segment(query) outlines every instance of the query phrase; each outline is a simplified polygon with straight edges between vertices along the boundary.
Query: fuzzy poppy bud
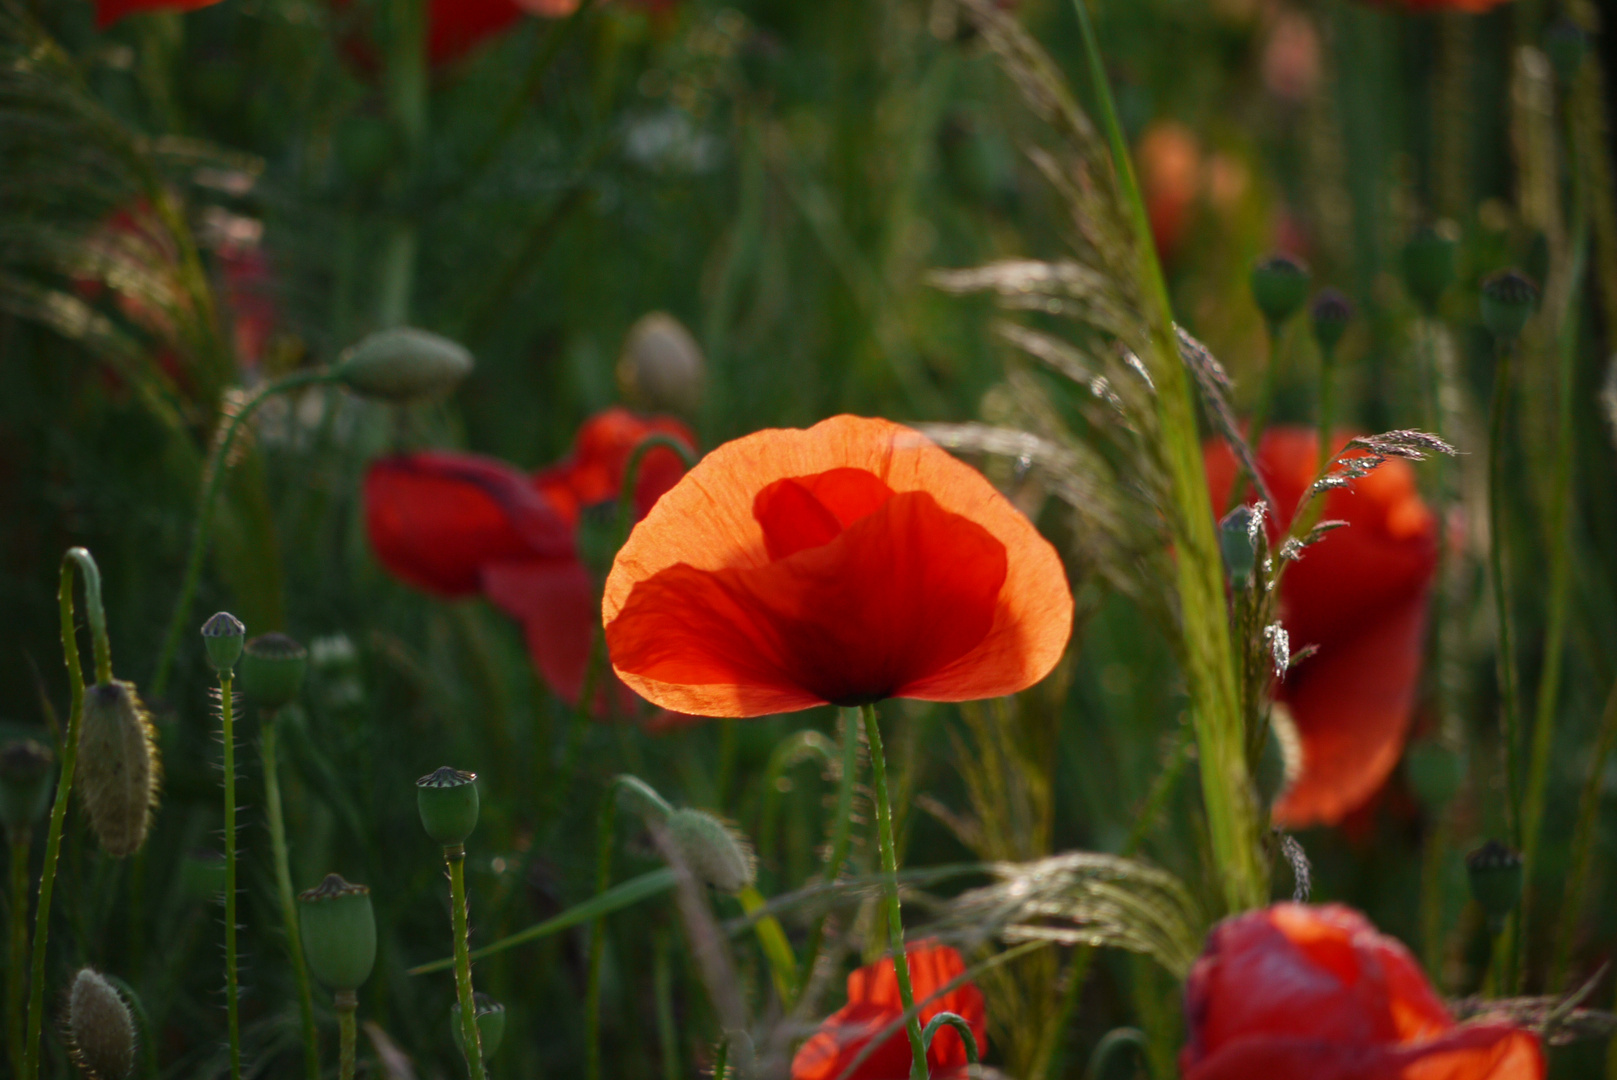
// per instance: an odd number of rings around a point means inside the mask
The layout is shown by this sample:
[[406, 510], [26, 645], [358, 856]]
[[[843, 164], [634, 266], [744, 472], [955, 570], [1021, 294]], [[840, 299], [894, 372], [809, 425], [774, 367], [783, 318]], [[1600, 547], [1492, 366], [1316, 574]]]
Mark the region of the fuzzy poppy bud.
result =
[[83, 967], [76, 975], [69, 995], [67, 1024], [72, 1058], [89, 1080], [122, 1080], [130, 1075], [134, 1066], [136, 1046], [135, 1027], [130, 1009], [117, 990], [101, 975], [92, 969]]
[[1472, 895], [1486, 915], [1491, 929], [1497, 934], [1503, 927], [1505, 921], [1520, 901], [1523, 884], [1523, 862], [1521, 854], [1496, 840], [1490, 840], [1467, 855], [1465, 859]]
[[336, 377], [352, 391], [361, 396], [399, 404], [438, 397], [448, 393], [470, 373], [474, 363], [470, 352], [457, 342], [431, 332], [409, 327], [396, 327], [372, 333], [348, 351], [335, 368]]
[[308, 650], [289, 636], [279, 633], [270, 633], [254, 638], [245, 644], [241, 668], [241, 687], [248, 699], [266, 710], [276, 710], [294, 701], [300, 692], [307, 666]]
[[1346, 295], [1334, 288], [1327, 287], [1316, 294], [1311, 309], [1313, 332], [1322, 354], [1328, 358], [1332, 356], [1354, 314], [1353, 305]]
[[683, 808], [671, 812], [663, 826], [696, 877], [721, 892], [735, 894], [752, 885], [755, 878], [754, 858], [747, 841], [714, 815], [697, 809]]
[[1457, 226], [1445, 221], [1418, 230], [1405, 245], [1402, 259], [1406, 288], [1419, 305], [1429, 313], [1434, 310], [1443, 293], [1455, 279], [1459, 236]]
[[1422, 741], [1411, 746], [1405, 756], [1405, 772], [1411, 787], [1422, 805], [1432, 812], [1440, 810], [1453, 800], [1464, 780], [1465, 762], [1460, 754], [1437, 741]]
[[1241, 505], [1233, 509], [1220, 523], [1220, 545], [1228, 576], [1232, 586], [1238, 589], [1244, 588], [1250, 579], [1256, 562], [1257, 546], [1257, 533], [1260, 523], [1257, 514], [1250, 505]]
[[1483, 324], [1501, 342], [1513, 341], [1520, 335], [1536, 306], [1538, 295], [1538, 288], [1528, 277], [1513, 268], [1495, 273], [1484, 280], [1481, 287], [1480, 308]]
[[1279, 326], [1301, 307], [1307, 298], [1310, 277], [1308, 268], [1299, 260], [1286, 254], [1274, 254], [1259, 260], [1252, 269], [1250, 283], [1254, 300], [1267, 321], [1274, 326]]
[[694, 415], [700, 408], [705, 380], [705, 359], [701, 347], [684, 325], [670, 314], [658, 311], [644, 315], [632, 325], [626, 338], [616, 371], [621, 391], [627, 400], [642, 408], [655, 412], [672, 412], [687, 416]]
[[[482, 1055], [485, 1061], [496, 1053], [503, 1040], [506, 1017], [505, 1006], [481, 991], [473, 994], [475, 1010], [475, 1020], [478, 1028]], [[464, 1054], [464, 1036], [460, 1020], [460, 1007], [457, 1001], [451, 1007], [451, 1031], [456, 1048]]]
[[1563, 85], [1570, 84], [1581, 68], [1588, 50], [1589, 36], [1575, 21], [1565, 17], [1561, 17], [1552, 22], [1545, 31], [1543, 38], [1543, 47]]
[[445, 766], [417, 780], [418, 808], [424, 829], [434, 841], [445, 846], [463, 844], [477, 825], [480, 806], [475, 773], [461, 771]]
[[204, 624], [201, 631], [210, 665], [220, 674], [232, 672], [243, 651], [246, 631], [242, 622], [230, 613], [221, 611], [209, 618]]
[[300, 928], [306, 958], [311, 972], [324, 984], [334, 991], [354, 991], [369, 977], [374, 963], [376, 947], [376, 931], [369, 887], [346, 882], [339, 874], [329, 874], [320, 885], [299, 895]]
[[93, 829], [106, 852], [115, 857], [126, 857], [139, 849], [146, 837], [158, 798], [161, 771], [153, 724], [132, 683], [117, 680], [93, 685], [86, 690], [81, 724], [77, 788]]
[[12, 842], [24, 841], [33, 826], [44, 814], [49, 804], [54, 757], [50, 749], [37, 741], [25, 739], [0, 745], [0, 824]]

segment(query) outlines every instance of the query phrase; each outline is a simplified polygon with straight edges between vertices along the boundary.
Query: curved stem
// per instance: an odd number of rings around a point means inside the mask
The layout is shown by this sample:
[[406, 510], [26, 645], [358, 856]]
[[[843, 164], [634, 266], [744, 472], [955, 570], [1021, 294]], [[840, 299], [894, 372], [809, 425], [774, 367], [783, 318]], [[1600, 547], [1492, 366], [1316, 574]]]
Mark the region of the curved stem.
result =
[[237, 952], [237, 891], [235, 757], [233, 714], [233, 674], [227, 670], [219, 673], [220, 711], [223, 747], [225, 878], [225, 942], [227, 1022], [231, 1073], [233, 1080], [241, 1080], [241, 1050], [239, 1026], [239, 990]]
[[[586, 1080], [600, 1080], [601, 1070], [600, 1025], [600, 998], [604, 945], [605, 911], [591, 921], [586, 992], [586, 1039], [587, 1043]], [[598, 813], [596, 896], [602, 895], [610, 885], [612, 844], [615, 821], [618, 784], [614, 783], [608, 789]]]
[[[45, 968], [51, 906], [65, 820], [75, 770], [85, 692], [74, 623], [73, 586], [75, 565], [84, 572], [88, 607], [100, 608], [99, 572], [89, 551], [75, 546], [65, 554], [61, 564], [58, 595], [62, 643], [69, 680], [70, 708], [68, 723], [60, 755], [61, 767], [51, 814], [38, 891], [32, 948], [27, 1025], [23, 1057], [23, 1080], [37, 1080], [40, 1067], [40, 1044], [44, 1014]], [[91, 612], [92, 628], [99, 617]]]
[[[915, 1002], [904, 936], [898, 885], [896, 851], [884, 756], [877, 714], [873, 703], [860, 706], [870, 750], [880, 852], [884, 875], [889, 938], [902, 1006], [908, 1012], [913, 1010]], [[927, 1080], [929, 1075], [925, 1047], [918, 1015], [911, 1015], [906, 1025], [912, 1053], [911, 1080]]]
[[980, 1064], [980, 1051], [975, 1035], [967, 1021], [957, 1013], [945, 1011], [937, 1014], [928, 1022], [922, 1033], [924, 1044], [929, 1051], [933, 1039], [938, 1031], [946, 1025], [952, 1027], [960, 1036], [964, 1043], [969, 1065], [974, 1066]]
[[23, 1074], [25, 1013], [24, 1001], [27, 989], [25, 957], [28, 949], [27, 915], [28, 911], [28, 858], [31, 844], [26, 833], [10, 840], [10, 927], [7, 957], [6, 1018], [5, 1028], [11, 1066], [14, 1074], [20, 1078]]
[[263, 402], [272, 396], [310, 385], [334, 381], [331, 371], [323, 369], [294, 373], [274, 382], [263, 385], [246, 398], [220, 431], [211, 450], [204, 470], [194, 526], [180, 593], [165, 632], [151, 686], [152, 698], [161, 698], [166, 690], [173, 659], [184, 628], [190, 617], [190, 608], [200, 576], [202, 562], [220, 485], [232, 448], [241, 429]]
[[354, 990], [337, 991], [333, 997], [338, 1021], [340, 1042], [339, 1073], [340, 1080], [354, 1080], [356, 1068], [356, 1028], [357, 994]]
[[278, 772], [277, 735], [279, 712], [263, 717], [260, 751], [264, 775], [267, 823], [271, 839], [277, 894], [297, 989], [307, 1080], [321, 1080], [317, 1028], [315, 1023], [311, 983], [301, 942], [301, 932], [289, 867], [289, 857]]
[[1106, 1034], [1095, 1047], [1085, 1071], [1085, 1080], [1104, 1080], [1109, 1075], [1111, 1064], [1120, 1054], [1132, 1049], [1150, 1076], [1150, 1056], [1147, 1051], [1148, 1041], [1144, 1033], [1137, 1028], [1116, 1028]]
[[468, 946], [468, 915], [464, 876], [465, 849], [463, 844], [445, 846], [444, 852], [451, 882], [452, 918], [454, 941], [456, 989], [462, 1027], [463, 1047], [470, 1080], [485, 1080], [481, 1049], [480, 1034], [477, 1024]]
[[[827, 884], [834, 884], [845, 866], [851, 841], [854, 793], [858, 778], [859, 718], [855, 710], [844, 708], [841, 712], [841, 761], [837, 800], [832, 823], [832, 837], [823, 876]], [[822, 941], [827, 914], [823, 913], [816, 919], [809, 936], [801, 969], [807, 977], [812, 975]]]

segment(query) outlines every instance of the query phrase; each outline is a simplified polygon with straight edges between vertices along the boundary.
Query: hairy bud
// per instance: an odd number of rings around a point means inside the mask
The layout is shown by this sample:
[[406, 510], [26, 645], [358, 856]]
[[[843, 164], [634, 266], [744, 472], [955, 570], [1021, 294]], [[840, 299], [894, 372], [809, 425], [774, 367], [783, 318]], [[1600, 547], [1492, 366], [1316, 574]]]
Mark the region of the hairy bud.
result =
[[372, 333], [350, 349], [335, 369], [336, 376], [352, 391], [364, 397], [400, 404], [438, 397], [448, 393], [470, 373], [474, 365], [470, 352], [457, 342], [431, 332], [409, 327], [398, 327]]
[[87, 967], [77, 972], [69, 996], [67, 1025], [72, 1059], [90, 1080], [122, 1080], [133, 1072], [136, 1046], [135, 1029], [130, 1009], [116, 989], [99, 973]]
[[705, 378], [705, 360], [701, 347], [682, 323], [666, 312], [653, 312], [643, 316], [630, 327], [617, 367], [617, 377], [625, 398], [644, 409], [692, 415], [699, 410]]
[[80, 737], [77, 787], [94, 832], [109, 855], [124, 857], [134, 853], [144, 843], [159, 796], [161, 769], [153, 724], [132, 683], [116, 679], [86, 689]]
[[755, 869], [753, 854], [747, 841], [714, 815], [700, 810], [684, 808], [672, 811], [663, 825], [696, 877], [721, 892], [736, 894], [754, 883]]

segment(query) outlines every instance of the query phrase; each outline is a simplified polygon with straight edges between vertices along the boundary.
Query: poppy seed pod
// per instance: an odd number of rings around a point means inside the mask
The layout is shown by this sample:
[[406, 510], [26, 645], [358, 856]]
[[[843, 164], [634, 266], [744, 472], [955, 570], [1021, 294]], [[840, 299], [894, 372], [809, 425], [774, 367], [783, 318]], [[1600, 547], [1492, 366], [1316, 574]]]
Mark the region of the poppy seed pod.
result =
[[1432, 226], [1421, 227], [1408, 241], [1403, 252], [1403, 268], [1406, 287], [1413, 298], [1428, 314], [1434, 310], [1443, 293], [1455, 279], [1459, 236], [1457, 227], [1451, 222], [1444, 221]]
[[747, 841], [714, 815], [695, 809], [684, 808], [673, 811], [662, 824], [696, 877], [721, 892], [735, 894], [752, 885], [755, 879], [754, 857]]
[[1251, 577], [1256, 561], [1258, 530], [1261, 526], [1258, 516], [1251, 506], [1243, 504], [1233, 509], [1220, 523], [1220, 546], [1228, 576], [1232, 586], [1243, 589]]
[[[475, 1020], [478, 1028], [482, 1055], [485, 1060], [495, 1055], [503, 1040], [506, 1017], [505, 1006], [486, 994], [478, 992], [473, 995], [475, 1010]], [[457, 1050], [464, 1053], [464, 1036], [460, 1019], [460, 1006], [458, 1002], [452, 1004], [450, 1017], [452, 1036]]]
[[300, 928], [305, 955], [311, 972], [332, 991], [354, 991], [369, 977], [374, 963], [376, 947], [376, 931], [369, 887], [346, 882], [339, 874], [329, 874], [320, 885], [299, 895]]
[[1552, 22], [1545, 31], [1543, 38], [1543, 47], [1563, 85], [1570, 84], [1581, 68], [1588, 50], [1589, 36], [1577, 23], [1567, 17], [1561, 17]]
[[1327, 287], [1316, 294], [1311, 309], [1313, 332], [1322, 353], [1327, 357], [1332, 356], [1354, 314], [1353, 304], [1343, 293], [1336, 289]]
[[1250, 283], [1254, 300], [1268, 322], [1276, 326], [1284, 322], [1303, 305], [1307, 298], [1310, 275], [1306, 265], [1294, 257], [1283, 254], [1274, 254], [1259, 260], [1251, 270]]
[[396, 327], [371, 334], [349, 350], [335, 368], [335, 375], [347, 388], [360, 396], [398, 404], [439, 397], [449, 392], [470, 373], [474, 365], [472, 355], [459, 343], [431, 332], [409, 327]]
[[1520, 271], [1508, 269], [1491, 275], [1483, 281], [1481, 288], [1480, 309], [1482, 320], [1487, 329], [1501, 342], [1508, 342], [1518, 338], [1537, 305], [1538, 287]]
[[242, 655], [246, 630], [242, 622], [230, 613], [221, 611], [208, 619], [201, 630], [210, 665], [220, 674], [231, 672]]
[[16, 842], [25, 838], [33, 826], [44, 814], [49, 804], [54, 757], [50, 749], [37, 741], [25, 739], [9, 742], [0, 747], [0, 826], [4, 827], [9, 840]]
[[121, 1080], [131, 1074], [134, 1065], [136, 1046], [135, 1028], [130, 1010], [120, 994], [103, 976], [89, 968], [83, 968], [76, 975], [69, 995], [67, 1024], [72, 1058], [90, 1080]]
[[241, 687], [248, 699], [266, 710], [276, 710], [294, 701], [300, 692], [307, 668], [308, 650], [298, 642], [282, 633], [269, 633], [255, 638], [245, 644], [241, 667]]
[[424, 828], [433, 840], [444, 846], [463, 844], [477, 825], [480, 807], [475, 773], [461, 771], [445, 766], [417, 780], [418, 808]]
[[119, 680], [90, 686], [85, 693], [79, 751], [77, 787], [92, 827], [106, 852], [115, 857], [125, 857], [137, 851], [144, 842], [158, 798], [161, 771], [154, 728], [133, 684]]
[[1472, 896], [1483, 910], [1494, 933], [1498, 933], [1503, 927], [1505, 921], [1520, 901], [1523, 884], [1523, 862], [1521, 854], [1496, 840], [1491, 840], [1469, 853], [1465, 859]]
[[701, 347], [684, 325], [670, 314], [658, 311], [644, 315], [632, 325], [625, 340], [616, 371], [620, 388], [626, 399], [639, 407], [658, 412], [667, 411], [689, 416], [699, 412], [705, 380], [705, 359]]

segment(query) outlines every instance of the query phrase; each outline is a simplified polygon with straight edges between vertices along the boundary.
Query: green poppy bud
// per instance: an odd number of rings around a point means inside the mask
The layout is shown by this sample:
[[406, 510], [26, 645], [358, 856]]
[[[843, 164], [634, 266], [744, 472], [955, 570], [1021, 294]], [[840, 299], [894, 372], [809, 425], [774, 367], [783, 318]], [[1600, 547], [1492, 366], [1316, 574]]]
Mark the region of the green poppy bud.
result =
[[41, 819], [49, 805], [52, 786], [54, 755], [46, 745], [30, 739], [10, 741], [0, 748], [0, 824], [12, 842], [24, 841], [35, 823]]
[[705, 359], [701, 347], [683, 324], [667, 312], [653, 312], [643, 316], [632, 325], [625, 340], [616, 371], [620, 388], [626, 400], [653, 412], [670, 412], [691, 416], [700, 410], [705, 379]]
[[336, 366], [334, 375], [352, 391], [364, 397], [401, 404], [445, 395], [461, 382], [475, 366], [471, 354], [457, 342], [431, 332], [409, 327], [396, 327], [372, 333], [349, 350]]
[[1561, 17], [1552, 22], [1543, 35], [1543, 47], [1563, 85], [1569, 85], [1578, 74], [1588, 50], [1589, 36], [1577, 23], [1567, 17]]
[[71, 1057], [89, 1080], [122, 1080], [133, 1072], [136, 1052], [136, 1031], [131, 1011], [117, 989], [99, 973], [87, 967], [77, 973], [69, 994], [67, 1025]]
[[445, 847], [462, 844], [477, 826], [480, 806], [475, 773], [461, 771], [445, 766], [417, 780], [418, 808], [424, 828], [433, 840]]
[[232, 672], [243, 651], [246, 630], [242, 622], [229, 612], [218, 612], [203, 624], [202, 633], [210, 665], [220, 674]]
[[1500, 342], [1510, 342], [1519, 337], [1537, 304], [1538, 290], [1535, 284], [1523, 274], [1513, 268], [1495, 273], [1485, 279], [1481, 287], [1480, 308], [1483, 324]]
[[747, 841], [714, 815], [700, 810], [685, 808], [673, 811], [662, 825], [697, 878], [721, 892], [735, 894], [752, 885], [756, 877], [753, 854]]
[[1273, 326], [1279, 326], [1301, 307], [1307, 298], [1310, 279], [1308, 268], [1299, 260], [1286, 254], [1274, 254], [1259, 260], [1251, 270], [1250, 283], [1254, 300], [1267, 321]]
[[329, 874], [320, 885], [299, 895], [300, 928], [306, 958], [311, 972], [325, 985], [336, 992], [354, 992], [369, 976], [374, 964], [376, 948], [376, 931], [369, 887], [348, 883], [338, 874]]
[[132, 683], [119, 680], [93, 685], [86, 690], [82, 715], [76, 786], [93, 830], [108, 854], [123, 858], [138, 850], [146, 838], [159, 794], [161, 770], [154, 726]]
[[1455, 280], [1459, 232], [1452, 222], [1443, 221], [1420, 229], [1410, 238], [1403, 251], [1403, 266], [1406, 288], [1419, 305], [1428, 313], [1434, 311], [1443, 293]]
[[279, 633], [269, 633], [255, 638], [245, 644], [240, 674], [241, 688], [249, 700], [264, 709], [274, 711], [294, 701], [299, 694], [307, 668], [308, 650], [289, 636]]
[[1262, 526], [1255, 509], [1248, 505], [1241, 505], [1233, 509], [1220, 523], [1220, 545], [1228, 576], [1232, 586], [1238, 589], [1245, 588], [1250, 579], [1255, 566], [1258, 542], [1257, 530]]
[[1353, 317], [1354, 311], [1351, 301], [1339, 290], [1328, 287], [1316, 294], [1311, 309], [1313, 332], [1322, 354], [1328, 358], [1334, 355], [1335, 350]]
[[1457, 794], [1464, 780], [1465, 762], [1462, 755], [1439, 742], [1430, 740], [1414, 743], [1405, 754], [1405, 771], [1411, 787], [1421, 803], [1428, 811], [1435, 812], [1448, 805]]
[[[478, 1029], [483, 1059], [487, 1060], [496, 1053], [503, 1040], [506, 1017], [505, 1006], [484, 993], [475, 992], [473, 996], [475, 1009], [475, 1019]], [[460, 1007], [457, 1001], [451, 1008], [451, 1031], [456, 1048], [464, 1054], [464, 1036], [460, 1020]]]
[[1491, 929], [1497, 933], [1503, 928], [1505, 921], [1520, 901], [1523, 884], [1523, 862], [1521, 854], [1496, 840], [1490, 840], [1466, 856], [1466, 864], [1472, 895], [1486, 915]]

